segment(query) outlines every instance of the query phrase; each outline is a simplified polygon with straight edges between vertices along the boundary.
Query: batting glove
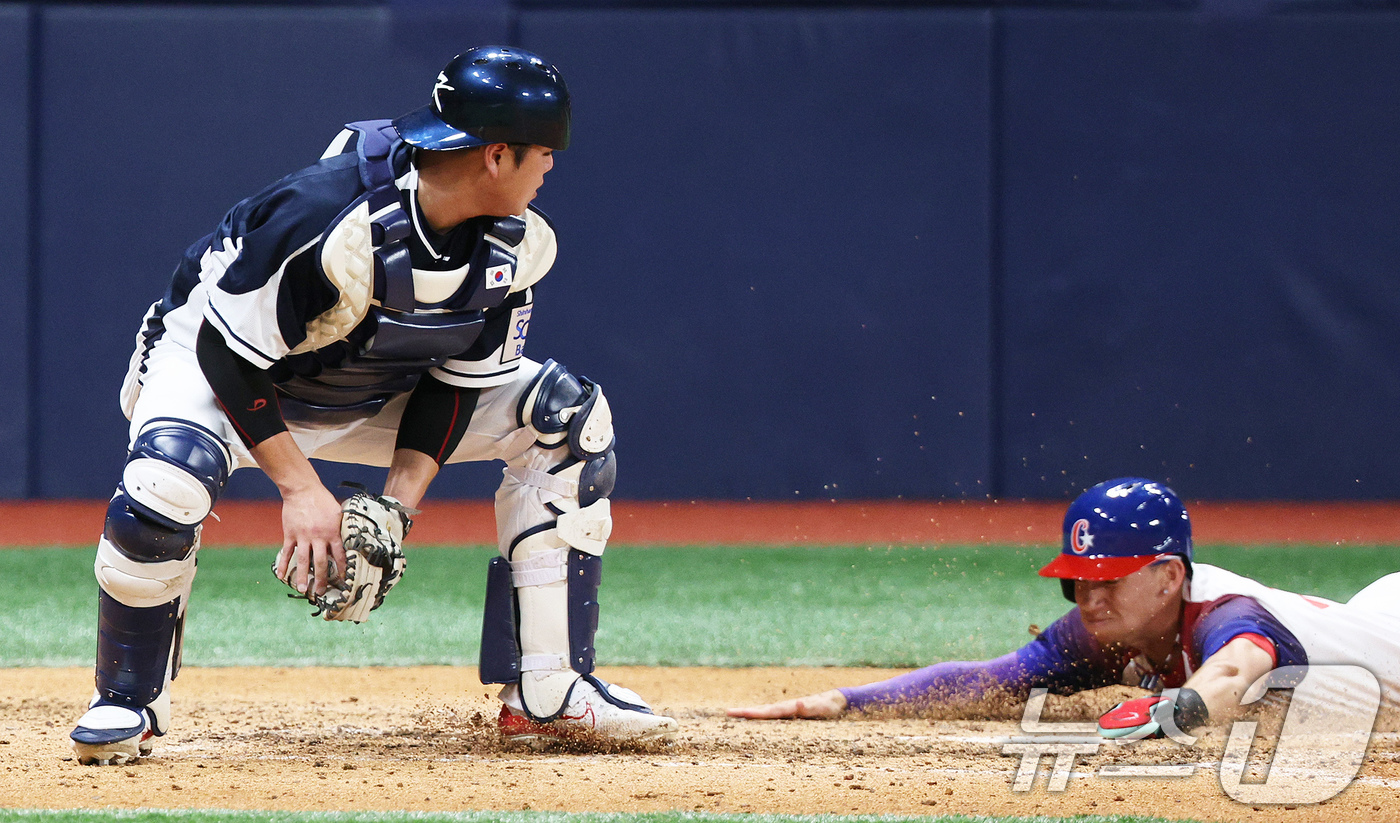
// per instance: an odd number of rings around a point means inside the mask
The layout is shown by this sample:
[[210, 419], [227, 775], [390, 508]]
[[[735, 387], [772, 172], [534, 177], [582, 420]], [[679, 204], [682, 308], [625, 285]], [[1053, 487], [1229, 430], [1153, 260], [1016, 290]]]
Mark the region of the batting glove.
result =
[[1186, 732], [1208, 722], [1209, 713], [1200, 695], [1192, 689], [1179, 689], [1122, 702], [1100, 717], [1097, 732], [1107, 739], [1132, 740], [1168, 737], [1177, 740], [1187, 737]]

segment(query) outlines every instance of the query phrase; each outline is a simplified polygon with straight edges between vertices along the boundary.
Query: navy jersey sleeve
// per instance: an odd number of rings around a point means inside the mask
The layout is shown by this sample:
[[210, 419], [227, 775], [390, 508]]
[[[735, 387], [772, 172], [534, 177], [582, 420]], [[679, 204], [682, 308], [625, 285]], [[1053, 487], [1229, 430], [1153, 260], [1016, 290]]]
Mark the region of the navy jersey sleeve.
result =
[[1020, 698], [1027, 696], [1031, 688], [1044, 687], [1057, 694], [1066, 694], [1113, 684], [1121, 679], [1123, 661], [1117, 656], [1105, 652], [1084, 627], [1076, 607], [1054, 623], [1021, 649], [993, 660], [980, 662], [946, 662], [923, 668], [911, 673], [861, 687], [840, 689], [851, 708], [861, 710], [902, 705], [916, 706], [976, 700], [995, 690]]
[[1207, 660], [1235, 638], [1247, 635], [1263, 638], [1273, 645], [1276, 667], [1308, 664], [1307, 655], [1300, 642], [1280, 621], [1253, 597], [1241, 595], [1227, 598], [1205, 612], [1196, 622], [1192, 630], [1192, 647], [1201, 662]]
[[317, 244], [338, 215], [363, 192], [352, 154], [327, 159], [284, 179], [240, 203], [228, 212], [216, 231], [190, 249], [182, 265], [195, 268], [209, 295], [204, 317], [224, 336], [231, 350], [258, 367], [266, 369], [305, 339], [307, 324], [336, 304], [340, 293], [322, 273], [316, 257]]

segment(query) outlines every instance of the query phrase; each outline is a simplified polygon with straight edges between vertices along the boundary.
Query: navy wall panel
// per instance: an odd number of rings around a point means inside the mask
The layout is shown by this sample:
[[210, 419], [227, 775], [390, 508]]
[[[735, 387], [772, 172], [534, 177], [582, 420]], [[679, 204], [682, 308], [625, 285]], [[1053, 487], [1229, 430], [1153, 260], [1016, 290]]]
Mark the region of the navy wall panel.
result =
[[[26, 7], [0, 6], [0, 139], [16, 149], [0, 174], [0, 293], [39, 312], [0, 326], [0, 380], [13, 394], [0, 408], [0, 496], [99, 496], [111, 492], [127, 438], [115, 397], [141, 313], [161, 292], [178, 254], [238, 199], [313, 159], [344, 120], [398, 114], [425, 101], [432, 77], [451, 54], [476, 43], [515, 39], [558, 62], [575, 93], [575, 141], [546, 180], [538, 203], [557, 220], [562, 248], [556, 269], [540, 286], [529, 354], [554, 357], [603, 383], [618, 415], [622, 497], [1060, 497], [1114, 474], [1139, 473], [1168, 478], [1188, 497], [1400, 497], [1399, 430], [1390, 424], [1400, 398], [1399, 194], [1400, 14], [1297, 11], [1311, 0], [1210, 0], [1197, 12], [1123, 11], [1175, 0], [1110, 3], [1116, 9], [997, 10], [966, 8], [572, 9], [549, 3], [485, 0], [469, 3], [409, 2], [347, 8], [43, 6], [35, 41]], [[452, 467], [437, 485], [438, 495], [481, 495], [497, 483], [497, 467]], [[37, 156], [39, 253], [29, 261], [29, 156]], [[232, 493], [269, 494], [271, 485], [243, 471]], [[41, 149], [29, 150], [30, 111], [37, 111]], [[39, 67], [37, 110], [29, 102], [31, 66]], [[326, 476], [371, 479], [376, 474], [331, 468]]]
[[[47, 497], [109, 495], [123, 458], [127, 436], [116, 398], [141, 315], [160, 296], [181, 250], [211, 229], [229, 206], [284, 174], [313, 161], [346, 120], [394, 116], [426, 102], [434, 75], [453, 54], [451, 43], [503, 38], [508, 22], [502, 14], [445, 16], [435, 28], [403, 29], [382, 9], [60, 7], [45, 10], [42, 64], [42, 303], [40, 485], [36, 492]], [[243, 471], [234, 480], [267, 492]]]
[[573, 146], [560, 155], [537, 201], [557, 222], [561, 252], [555, 270], [539, 287], [528, 352], [557, 359], [603, 383], [617, 415], [622, 497], [876, 497], [978, 494], [989, 469], [988, 268], [989, 14], [977, 11], [736, 11], [531, 12], [520, 18], [521, 41], [557, 62], [570, 84], [575, 111]]
[[1112, 475], [1140, 473], [1172, 480], [1187, 497], [1332, 498], [1400, 496], [1400, 429], [1392, 425], [1400, 398], [1400, 293], [1395, 279], [1400, 257], [1400, 164], [1400, 106], [1400, 16], [1385, 14], [1238, 19], [1022, 11], [1006, 14], [1004, 170], [1005, 368], [1001, 376], [1004, 491], [1011, 497], [1065, 495]]
[[18, 497], [27, 494], [29, 409], [31, 399], [28, 370], [29, 300], [29, 246], [30, 154], [29, 150], [30, 14], [23, 6], [0, 6], [0, 145], [5, 146], [5, 162], [0, 163], [0, 283], [0, 294], [4, 294], [5, 320], [0, 326], [0, 386], [5, 386], [5, 401], [0, 404], [0, 497]]

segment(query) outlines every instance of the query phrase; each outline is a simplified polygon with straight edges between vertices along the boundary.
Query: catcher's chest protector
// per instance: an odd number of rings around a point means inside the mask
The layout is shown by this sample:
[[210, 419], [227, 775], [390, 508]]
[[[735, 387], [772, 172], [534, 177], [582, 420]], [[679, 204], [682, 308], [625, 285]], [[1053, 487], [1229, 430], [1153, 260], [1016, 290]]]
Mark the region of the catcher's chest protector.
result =
[[[373, 298], [364, 317], [345, 338], [311, 351], [293, 353], [286, 358], [293, 375], [278, 385], [287, 395], [310, 403], [344, 407], [412, 389], [420, 374], [467, 350], [482, 332], [485, 310], [501, 305], [510, 293], [518, 262], [516, 251], [525, 239], [526, 221], [516, 216], [500, 218], [488, 225], [467, 264], [465, 278], [450, 295], [430, 302], [416, 293], [408, 242], [414, 227], [395, 182], [390, 153], [395, 132], [387, 119], [346, 124], [354, 131], [361, 179], [368, 191], [345, 208], [326, 230], [317, 256], [324, 266], [338, 255], [325, 245], [344, 243], [348, 232], [338, 229], [348, 221], [363, 219], [367, 205]], [[348, 233], [352, 239], [361, 237], [357, 226]]]

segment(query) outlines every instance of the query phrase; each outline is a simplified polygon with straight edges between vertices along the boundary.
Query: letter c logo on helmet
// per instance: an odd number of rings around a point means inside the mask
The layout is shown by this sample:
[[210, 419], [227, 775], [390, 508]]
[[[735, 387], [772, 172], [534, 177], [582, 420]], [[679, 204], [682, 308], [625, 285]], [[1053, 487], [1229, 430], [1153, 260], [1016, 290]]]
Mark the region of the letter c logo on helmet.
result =
[[1089, 533], [1090, 522], [1086, 519], [1078, 519], [1072, 526], [1070, 531], [1069, 540], [1071, 551], [1078, 555], [1083, 555], [1093, 547], [1093, 535]]

